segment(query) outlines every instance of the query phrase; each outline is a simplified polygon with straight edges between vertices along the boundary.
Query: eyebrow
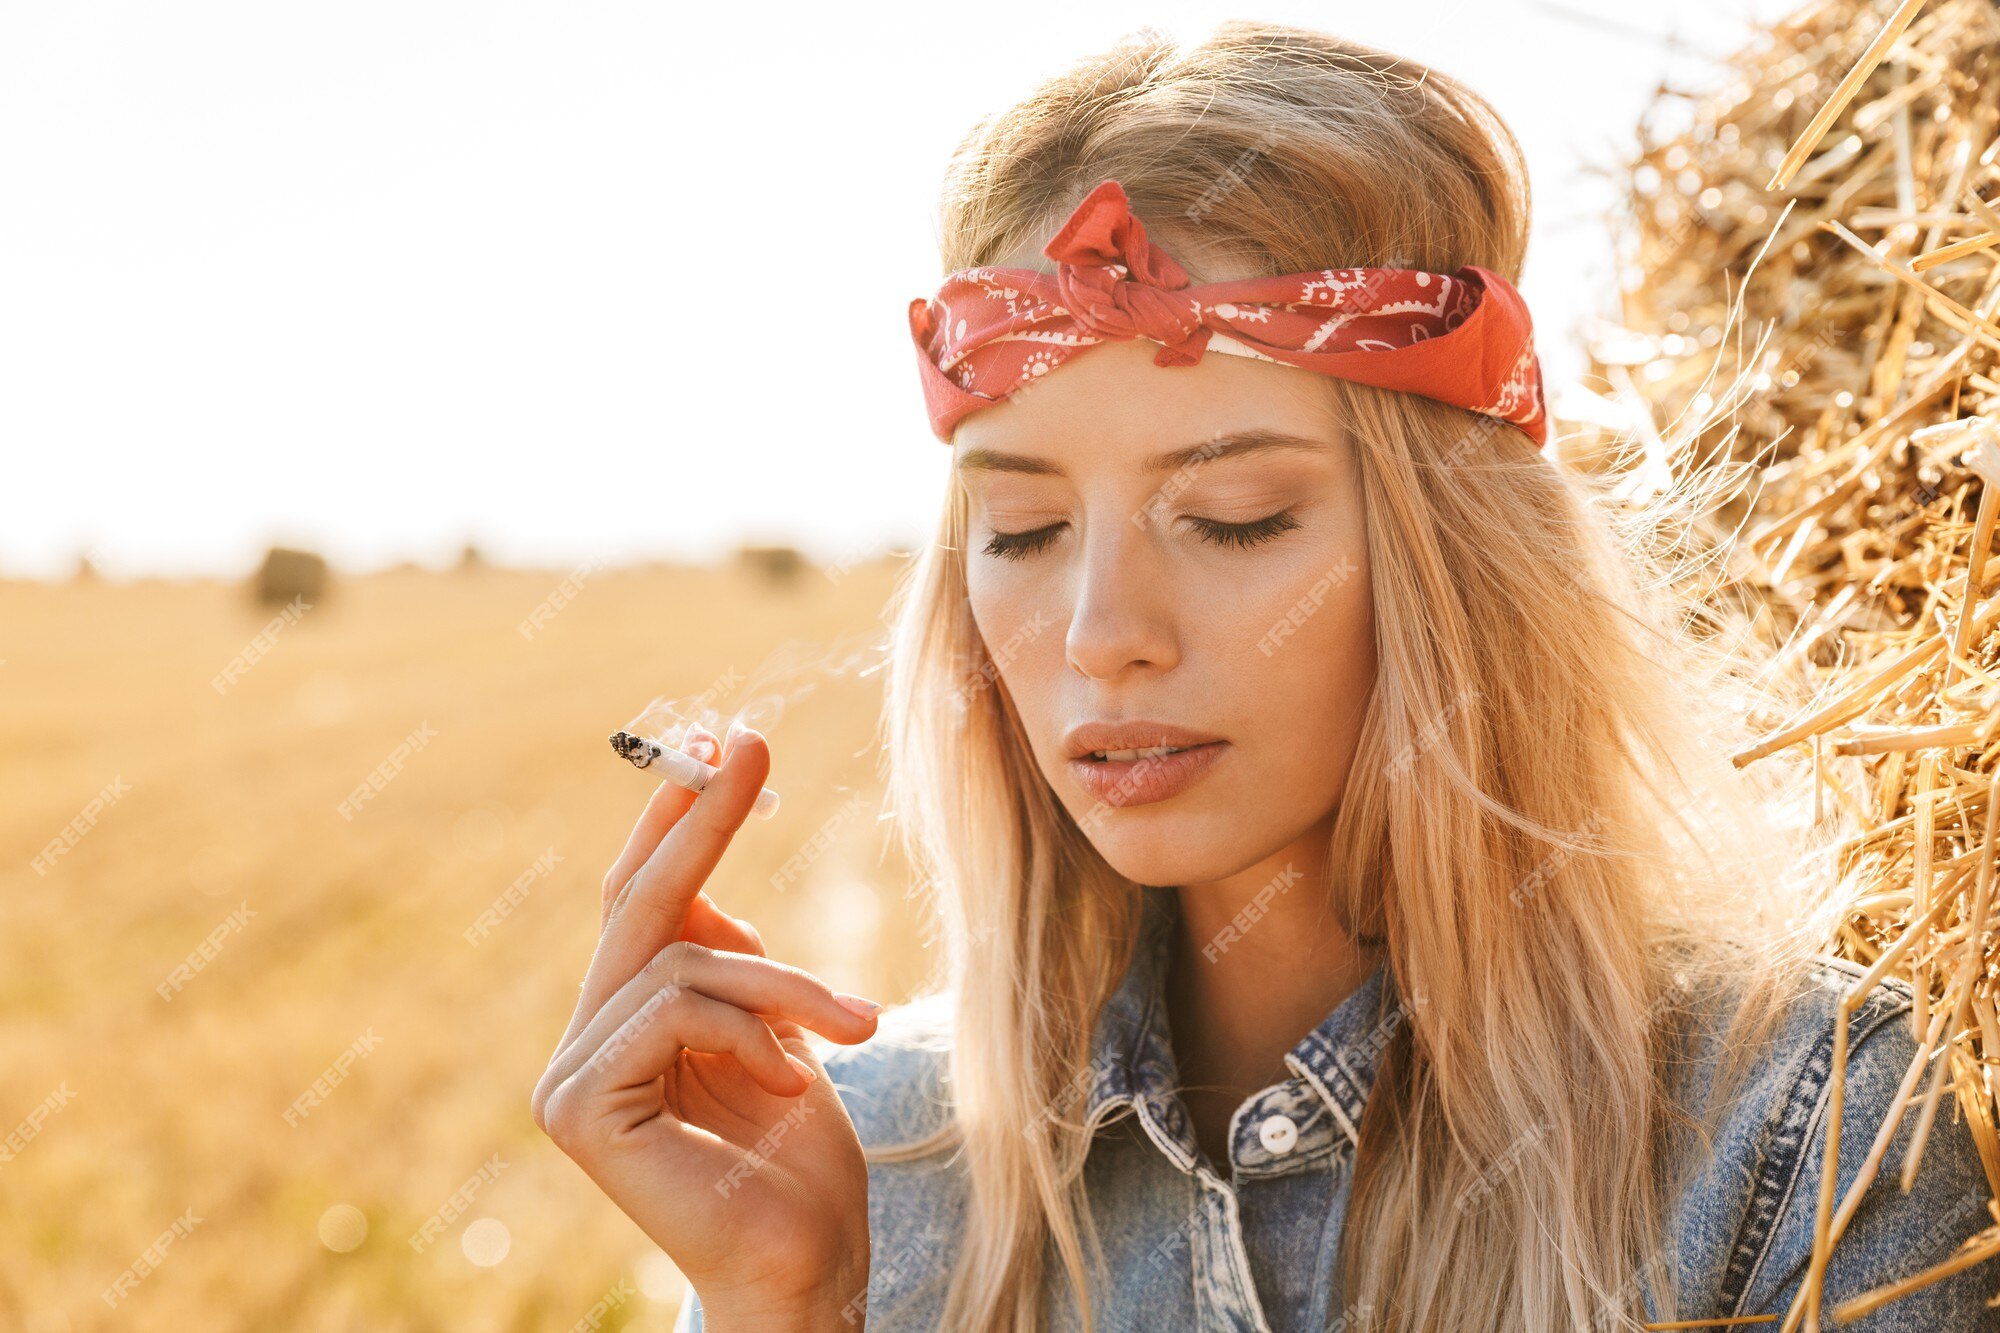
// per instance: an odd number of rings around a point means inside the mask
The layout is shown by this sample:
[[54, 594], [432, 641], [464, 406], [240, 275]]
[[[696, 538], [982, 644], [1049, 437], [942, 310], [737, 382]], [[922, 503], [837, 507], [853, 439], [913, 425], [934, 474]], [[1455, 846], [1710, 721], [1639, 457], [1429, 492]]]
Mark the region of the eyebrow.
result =
[[[1147, 473], [1168, 473], [1198, 462], [1270, 451], [1325, 452], [1329, 447], [1324, 441], [1293, 435], [1285, 432], [1261, 428], [1220, 434], [1208, 441], [1156, 454], [1143, 461], [1140, 468]], [[979, 448], [966, 451], [955, 464], [958, 472], [1000, 472], [1061, 476], [1066, 475], [1056, 462], [1047, 458]]]

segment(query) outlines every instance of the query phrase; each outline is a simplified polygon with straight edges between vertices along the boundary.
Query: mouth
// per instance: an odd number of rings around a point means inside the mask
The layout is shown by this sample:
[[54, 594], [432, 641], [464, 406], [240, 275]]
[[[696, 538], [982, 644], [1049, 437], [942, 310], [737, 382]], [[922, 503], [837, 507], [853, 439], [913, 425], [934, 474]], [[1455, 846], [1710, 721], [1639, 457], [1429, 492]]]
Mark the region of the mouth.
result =
[[1107, 807], [1118, 809], [1167, 801], [1193, 787], [1226, 757], [1230, 748], [1228, 741], [1187, 741], [1178, 745], [1128, 745], [1111, 749], [1084, 749], [1070, 757], [1070, 775], [1077, 785]]
[[1102, 762], [1124, 762], [1173, 754], [1224, 742], [1214, 734], [1160, 721], [1138, 720], [1118, 723], [1085, 723], [1070, 729], [1063, 738], [1063, 752], [1066, 759]]
[[1179, 753], [1199, 747], [1195, 746], [1159, 746], [1155, 747], [1089, 751], [1081, 758], [1096, 762], [1127, 762]]

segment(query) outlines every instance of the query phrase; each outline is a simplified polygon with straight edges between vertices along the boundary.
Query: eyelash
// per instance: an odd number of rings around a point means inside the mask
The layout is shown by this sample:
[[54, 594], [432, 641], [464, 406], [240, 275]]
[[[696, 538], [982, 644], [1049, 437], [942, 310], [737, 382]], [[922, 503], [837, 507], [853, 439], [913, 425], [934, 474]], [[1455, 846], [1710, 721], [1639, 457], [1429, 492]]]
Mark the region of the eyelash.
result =
[[[1302, 525], [1290, 509], [1251, 522], [1234, 524], [1190, 516], [1205, 540], [1221, 546], [1242, 549], [1261, 544]], [[1053, 543], [1061, 524], [1057, 523], [1042, 528], [1019, 533], [994, 533], [983, 549], [985, 554], [1005, 559], [1021, 560]]]

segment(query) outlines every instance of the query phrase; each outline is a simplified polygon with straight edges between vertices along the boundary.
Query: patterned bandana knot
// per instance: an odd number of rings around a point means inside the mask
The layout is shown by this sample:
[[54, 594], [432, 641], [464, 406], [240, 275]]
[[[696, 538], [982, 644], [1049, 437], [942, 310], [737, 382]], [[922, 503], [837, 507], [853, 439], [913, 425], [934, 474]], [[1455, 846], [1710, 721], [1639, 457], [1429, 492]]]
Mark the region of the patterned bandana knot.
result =
[[1124, 277], [1123, 267], [1064, 267], [1057, 272], [1060, 300], [1083, 330], [1104, 341], [1143, 337], [1175, 350], [1202, 329], [1199, 304], [1163, 289]]
[[907, 311], [929, 418], [936, 438], [949, 443], [958, 420], [1029, 385], [1087, 347], [1140, 336], [1161, 345], [1152, 360], [1161, 367], [1195, 366], [1206, 350], [1282, 364], [1350, 381], [1427, 397], [1479, 414], [1487, 428], [1510, 422], [1541, 447], [1549, 439], [1543, 387], [1527, 304], [1504, 275], [1471, 263], [1445, 273], [1385, 266], [1340, 268], [1193, 285], [1182, 266], [1150, 242], [1118, 181], [1106, 179], [1084, 198], [1044, 249], [1056, 272], [981, 266], [948, 273], [934, 297], [912, 299]]
[[1149, 244], [1142, 221], [1125, 209], [1078, 209], [1043, 251], [1058, 262], [1055, 282], [1059, 301], [1082, 330], [1105, 342], [1141, 337], [1163, 344], [1155, 364], [1194, 364], [1208, 339], [1199, 302], [1180, 292], [1189, 286], [1189, 275], [1169, 255]]

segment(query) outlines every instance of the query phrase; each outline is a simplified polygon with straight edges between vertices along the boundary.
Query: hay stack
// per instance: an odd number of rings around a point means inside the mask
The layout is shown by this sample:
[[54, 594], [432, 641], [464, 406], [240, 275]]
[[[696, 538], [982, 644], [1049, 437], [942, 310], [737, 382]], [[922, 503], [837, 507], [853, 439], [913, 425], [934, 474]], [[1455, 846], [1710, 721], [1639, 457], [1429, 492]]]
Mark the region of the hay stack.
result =
[[329, 579], [329, 567], [324, 557], [315, 552], [275, 546], [268, 549], [252, 581], [252, 595], [260, 606], [283, 605], [301, 598], [309, 605], [316, 605], [323, 599]]
[[[1825, 0], [1808, 4], [1726, 64], [1714, 93], [1663, 96], [1648, 114], [1628, 178], [1620, 327], [1603, 328], [1590, 349], [1608, 398], [1643, 404], [1639, 484], [1698, 468], [1754, 467], [1758, 479], [1719, 517], [1742, 526], [1730, 569], [1792, 668], [1807, 674], [1823, 702], [1806, 716], [1776, 720], [1739, 765], [1797, 746], [1825, 761], [1823, 797], [1853, 810], [1867, 833], [1843, 854], [1867, 859], [1875, 889], [1845, 910], [1833, 949], [1879, 975], [1904, 976], [1916, 988], [1918, 1041], [1948, 1054], [1912, 1071], [1863, 1172], [1914, 1173], [1929, 1125], [1956, 1110], [1970, 1120], [1990, 1182], [2000, 1194], [1993, 1057], [2000, 1057], [1995, 1001], [1994, 775], [2000, 755], [2000, 562], [1987, 558], [2000, 492], [2000, 218], [2000, 88], [2000, 16], [1991, 0]], [[1782, 1329], [1819, 1328], [1823, 1266], [1846, 1218], [1828, 1161], [1812, 1269]], [[1824, 1312], [1832, 1322], [1850, 1318], [2000, 1251], [2000, 1216], [1944, 1265]], [[1911, 1104], [1919, 1123], [1910, 1159], [1882, 1161], [1890, 1134]], [[1585, 430], [1571, 456], [1584, 467], [1614, 436]], [[1827, 1107], [1836, 1147], [1841, 1084]], [[1836, 1063], [1845, 1055], [1845, 1009], [1836, 1032]]]
[[739, 566], [767, 585], [782, 587], [796, 586], [810, 566], [808, 558], [797, 548], [785, 545], [761, 545], [747, 544], [738, 547], [735, 557]]

